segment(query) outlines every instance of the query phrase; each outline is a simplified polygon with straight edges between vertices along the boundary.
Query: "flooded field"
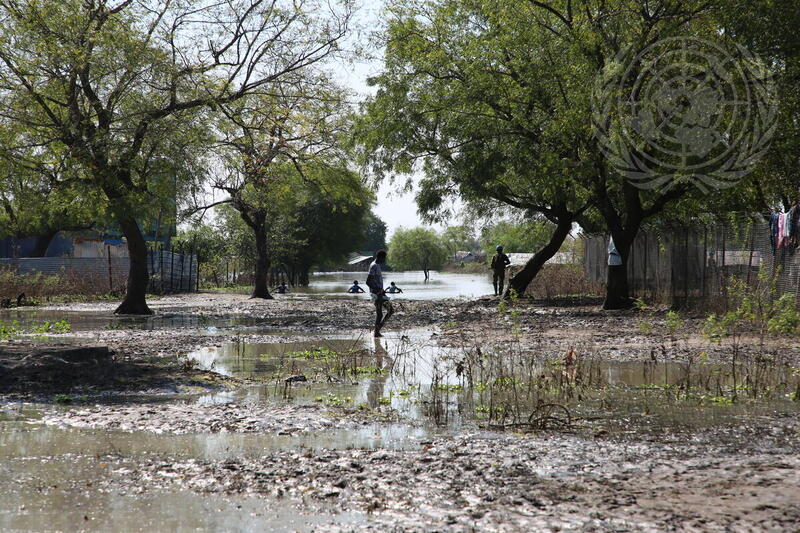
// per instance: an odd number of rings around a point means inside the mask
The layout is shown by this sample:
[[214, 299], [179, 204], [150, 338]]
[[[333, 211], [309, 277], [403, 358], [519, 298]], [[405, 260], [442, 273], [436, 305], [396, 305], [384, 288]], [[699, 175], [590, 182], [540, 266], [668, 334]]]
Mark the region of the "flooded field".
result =
[[[107, 310], [60, 307], [13, 314], [22, 328], [70, 317], [70, 331], [44, 337], [26, 333], [7, 342], [16, 350], [51, 343], [108, 343], [119, 354], [102, 368], [118, 385], [99, 389], [79, 381], [99, 361], [82, 363], [66, 383], [49, 374], [37, 396], [7, 395], [0, 405], [0, 472], [11, 488], [0, 494], [0, 529], [14, 531], [151, 531], [155, 530], [298, 531], [486, 531], [577, 530], [618, 531], [795, 529], [800, 526], [800, 408], [800, 365], [796, 338], [781, 339], [758, 357], [742, 347], [732, 360], [730, 346], [688, 332], [678, 339], [657, 329], [643, 337], [638, 316], [599, 316], [590, 311], [520, 307], [516, 315], [498, 312], [496, 302], [407, 301], [383, 339], [369, 336], [370, 302], [357, 304], [319, 294], [256, 303], [235, 295], [203, 295], [159, 300], [156, 317], [132, 320], [110, 318]], [[193, 376], [154, 387], [129, 368], [123, 375], [114, 365], [124, 362], [134, 369], [166, 364], [166, 372]], [[57, 361], [30, 374], [32, 388], [41, 372], [60, 372]]]
[[[488, 268], [485, 275], [430, 271], [430, 279], [425, 281], [423, 271], [386, 272], [384, 276], [387, 284], [392, 281], [404, 291], [400, 294], [392, 295], [395, 299], [436, 300], [459, 298], [474, 298], [493, 294], [493, 289], [490, 274]], [[330, 273], [315, 273], [311, 275], [309, 287], [295, 289], [296, 294], [326, 295], [330, 296], [355, 297], [346, 293], [354, 280], [358, 280], [361, 285], [365, 287], [366, 272], [332, 272]], [[367, 294], [356, 296], [356, 298], [368, 298]]]

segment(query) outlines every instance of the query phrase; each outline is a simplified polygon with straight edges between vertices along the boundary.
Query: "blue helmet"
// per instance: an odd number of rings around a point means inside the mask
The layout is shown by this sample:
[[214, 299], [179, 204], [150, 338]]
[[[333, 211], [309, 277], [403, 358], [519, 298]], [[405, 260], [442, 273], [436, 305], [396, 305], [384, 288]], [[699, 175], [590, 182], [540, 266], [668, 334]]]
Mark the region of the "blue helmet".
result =
[[503, 245], [497, 245], [496, 247], [496, 251], [501, 252], [502, 252], [503, 248]]

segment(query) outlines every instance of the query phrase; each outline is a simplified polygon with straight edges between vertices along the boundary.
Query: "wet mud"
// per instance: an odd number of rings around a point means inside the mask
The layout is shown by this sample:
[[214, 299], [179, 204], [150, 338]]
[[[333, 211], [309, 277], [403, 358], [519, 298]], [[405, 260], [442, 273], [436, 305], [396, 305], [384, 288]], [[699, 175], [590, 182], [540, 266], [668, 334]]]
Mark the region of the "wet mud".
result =
[[301, 294], [266, 302], [224, 293], [164, 297], [152, 303], [156, 318], [112, 317], [113, 304], [98, 303], [51, 306], [0, 317], [4, 321], [68, 320], [70, 333], [18, 336], [0, 345], [0, 474], [13, 484], [0, 498], [0, 527], [5, 530], [116, 530], [201, 529], [299, 531], [796, 531], [800, 526], [800, 343], [796, 337], [761, 338], [746, 331], [732, 366], [730, 344], [701, 335], [703, 316], [685, 316], [679, 331], [669, 329], [663, 312], [602, 312], [593, 306], [550, 307], [527, 300], [499, 309], [497, 299], [401, 301], [384, 338], [375, 342], [368, 333], [373, 311], [368, 301]]

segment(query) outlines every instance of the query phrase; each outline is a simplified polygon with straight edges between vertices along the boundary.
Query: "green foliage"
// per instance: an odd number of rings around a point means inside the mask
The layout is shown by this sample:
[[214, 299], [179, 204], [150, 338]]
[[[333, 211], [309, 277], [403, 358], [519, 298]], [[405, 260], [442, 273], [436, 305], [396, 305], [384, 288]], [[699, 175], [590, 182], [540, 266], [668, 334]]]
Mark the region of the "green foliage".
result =
[[667, 312], [665, 321], [668, 333], [669, 333], [670, 337], [674, 337], [677, 331], [683, 326], [684, 322], [679, 313], [671, 310]]
[[748, 286], [743, 280], [733, 279], [730, 290], [731, 310], [721, 315], [710, 314], [705, 321], [703, 331], [712, 340], [719, 340], [736, 334], [748, 326], [757, 329], [763, 346], [765, 334], [791, 334], [800, 332], [800, 314], [797, 310], [794, 295], [790, 294], [779, 295], [777, 284], [778, 276], [771, 276], [766, 268], [759, 270], [758, 283], [753, 287]]
[[32, 327], [31, 331], [35, 334], [39, 335], [53, 332], [58, 333], [67, 333], [71, 332], [71, 326], [65, 318], [64, 320], [53, 322], [46, 321], [41, 324]]
[[364, 238], [356, 250], [349, 251], [367, 251], [374, 252], [381, 249], [385, 249], [387, 245], [386, 237], [387, 229], [386, 223], [377, 216], [371, 209], [366, 215], [364, 221]]
[[473, 227], [468, 225], [460, 225], [456, 226], [450, 226], [444, 229], [441, 234], [441, 239], [449, 255], [452, 256], [459, 251], [478, 252], [481, 248], [481, 244], [475, 234]]
[[483, 250], [487, 257], [494, 255], [496, 245], [504, 245], [504, 253], [534, 253], [548, 243], [553, 232], [553, 224], [543, 220], [527, 220], [520, 222], [501, 221], [486, 227], [482, 232], [480, 241]]
[[352, 403], [352, 397], [348, 396], [340, 396], [330, 393], [320, 396], [315, 397], [314, 401], [329, 406], [335, 406], [339, 407], [348, 404]]
[[287, 357], [310, 360], [317, 360], [330, 361], [334, 360], [338, 357], [338, 353], [325, 347], [318, 347], [313, 349], [295, 352], [291, 352], [287, 354]]
[[448, 256], [444, 243], [435, 231], [419, 227], [410, 229], [399, 228], [395, 231], [389, 244], [389, 254], [388, 263], [394, 268], [400, 270], [434, 270], [440, 268]]
[[18, 336], [22, 331], [18, 321], [13, 321], [9, 324], [0, 321], [0, 340], [10, 340]]

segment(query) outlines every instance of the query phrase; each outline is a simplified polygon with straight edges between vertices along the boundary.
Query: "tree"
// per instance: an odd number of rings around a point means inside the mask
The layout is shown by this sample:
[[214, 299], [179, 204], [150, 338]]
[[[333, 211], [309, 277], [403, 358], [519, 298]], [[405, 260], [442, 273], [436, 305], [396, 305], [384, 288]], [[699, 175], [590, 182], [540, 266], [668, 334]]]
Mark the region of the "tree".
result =
[[[312, 183], [307, 184], [305, 192], [298, 208], [296, 218], [300, 242], [293, 247], [294, 253], [286, 262], [292, 264], [297, 275], [299, 284], [306, 287], [309, 283], [309, 273], [312, 265], [338, 263], [344, 260], [347, 253], [352, 252], [354, 244], [364, 240], [369, 223], [370, 207], [374, 200], [374, 195], [362, 182], [360, 176], [355, 173], [344, 171], [338, 187], [351, 189], [348, 193], [332, 197]], [[331, 180], [321, 177], [319, 181], [325, 183]], [[321, 172], [330, 172], [330, 169], [322, 168]]]
[[106, 220], [102, 198], [85, 188], [77, 180], [68, 187], [58, 186], [59, 182], [66, 181], [68, 173], [81, 171], [71, 166], [68, 158], [54, 156], [50, 153], [35, 154], [32, 149], [11, 154], [7, 152], [0, 158], [0, 238], [7, 237], [22, 238], [34, 236], [36, 240], [30, 256], [43, 257], [56, 234], [60, 231], [73, 231], [86, 230], [94, 227], [98, 220]]
[[473, 228], [466, 225], [460, 225], [456, 226], [450, 226], [444, 229], [441, 235], [441, 238], [451, 258], [459, 251], [464, 251], [477, 252], [480, 247], [480, 243], [475, 236]]
[[348, 251], [365, 251], [374, 252], [378, 250], [386, 248], [386, 236], [387, 228], [386, 223], [381, 220], [371, 209], [367, 214], [364, 222], [365, 226], [365, 239], [359, 244], [355, 250]]
[[294, 193], [309, 184], [318, 188], [336, 202], [346, 199], [357, 203], [366, 200], [350, 196], [362, 192], [352, 188], [352, 174], [348, 171], [340, 137], [347, 126], [344, 93], [327, 77], [307, 72], [291, 86], [274, 95], [260, 95], [220, 107], [224, 116], [218, 128], [224, 134], [219, 145], [226, 162], [226, 171], [216, 179], [213, 186], [229, 195], [215, 204], [230, 203], [254, 233], [257, 257], [253, 298], [271, 299], [268, 286], [268, 273], [273, 260], [270, 250], [269, 236], [272, 222], [280, 217], [280, 209], [293, 210], [289, 204], [299, 197]]
[[145, 299], [148, 284], [147, 249], [137, 218], [137, 207], [147, 202], [160, 154], [177, 153], [181, 147], [172, 147], [175, 138], [204, 128], [200, 111], [290, 82], [295, 73], [327, 56], [345, 32], [350, 15], [350, 6], [331, 6], [325, 19], [310, 14], [321, 13], [313, 2], [250, 0], [175, 2], [167, 0], [123, 0], [112, 5], [105, 0], [67, 0], [56, 2], [1, 0], [0, 69], [4, 120], [27, 127], [32, 145], [47, 149], [64, 150], [85, 169], [85, 184], [102, 193], [128, 244], [130, 268], [126, 295], [116, 313], [151, 314]]
[[424, 272], [425, 280], [429, 280], [429, 270], [440, 268], [446, 259], [447, 251], [441, 239], [434, 231], [423, 228], [414, 228], [410, 229], [398, 228], [394, 233], [389, 244], [389, 252], [390, 264], [395, 268], [403, 270], [419, 269]]
[[501, 221], [484, 228], [481, 235], [481, 243], [487, 256], [493, 255], [497, 245], [503, 245], [506, 253], [528, 253], [541, 248], [547, 244], [553, 231], [552, 224], [544, 220], [526, 220], [520, 223], [516, 223], [509, 221]]
[[800, 200], [798, 188], [797, 170], [800, 166], [800, 91], [797, 81], [800, 77], [800, 36], [796, 30], [800, 25], [800, 2], [776, 2], [768, 0], [718, 0], [715, 14], [727, 35], [766, 61], [774, 80], [779, 104], [777, 123], [774, 140], [761, 165], [749, 176], [743, 187], [739, 187], [724, 199], [728, 204], [749, 211], [788, 209]]
[[366, 103], [358, 132], [367, 159], [378, 176], [422, 170], [425, 175], [417, 203], [430, 217], [439, 213], [444, 198], [455, 194], [470, 202], [493, 200], [549, 220], [555, 228], [550, 239], [512, 280], [509, 286], [521, 294], [546, 261], [558, 251], [576, 221], [590, 231], [608, 228], [623, 258], [623, 266], [609, 268], [605, 307], [610, 308], [629, 306], [626, 263], [631, 244], [642, 224], [661, 215], [668, 206], [674, 210], [676, 201], [697, 193], [689, 184], [678, 180], [673, 187], [647, 190], [637, 188], [611, 168], [592, 130], [592, 94], [597, 78], [615, 66], [615, 58], [630, 45], [638, 51], [660, 39], [679, 34], [710, 33], [709, 3], [700, 1], [643, 3], [633, 0], [575, 2], [568, 0], [550, 2], [483, 0], [472, 2], [410, 0], [394, 4], [386, 35], [385, 70], [372, 81], [379, 87], [376, 96]]

